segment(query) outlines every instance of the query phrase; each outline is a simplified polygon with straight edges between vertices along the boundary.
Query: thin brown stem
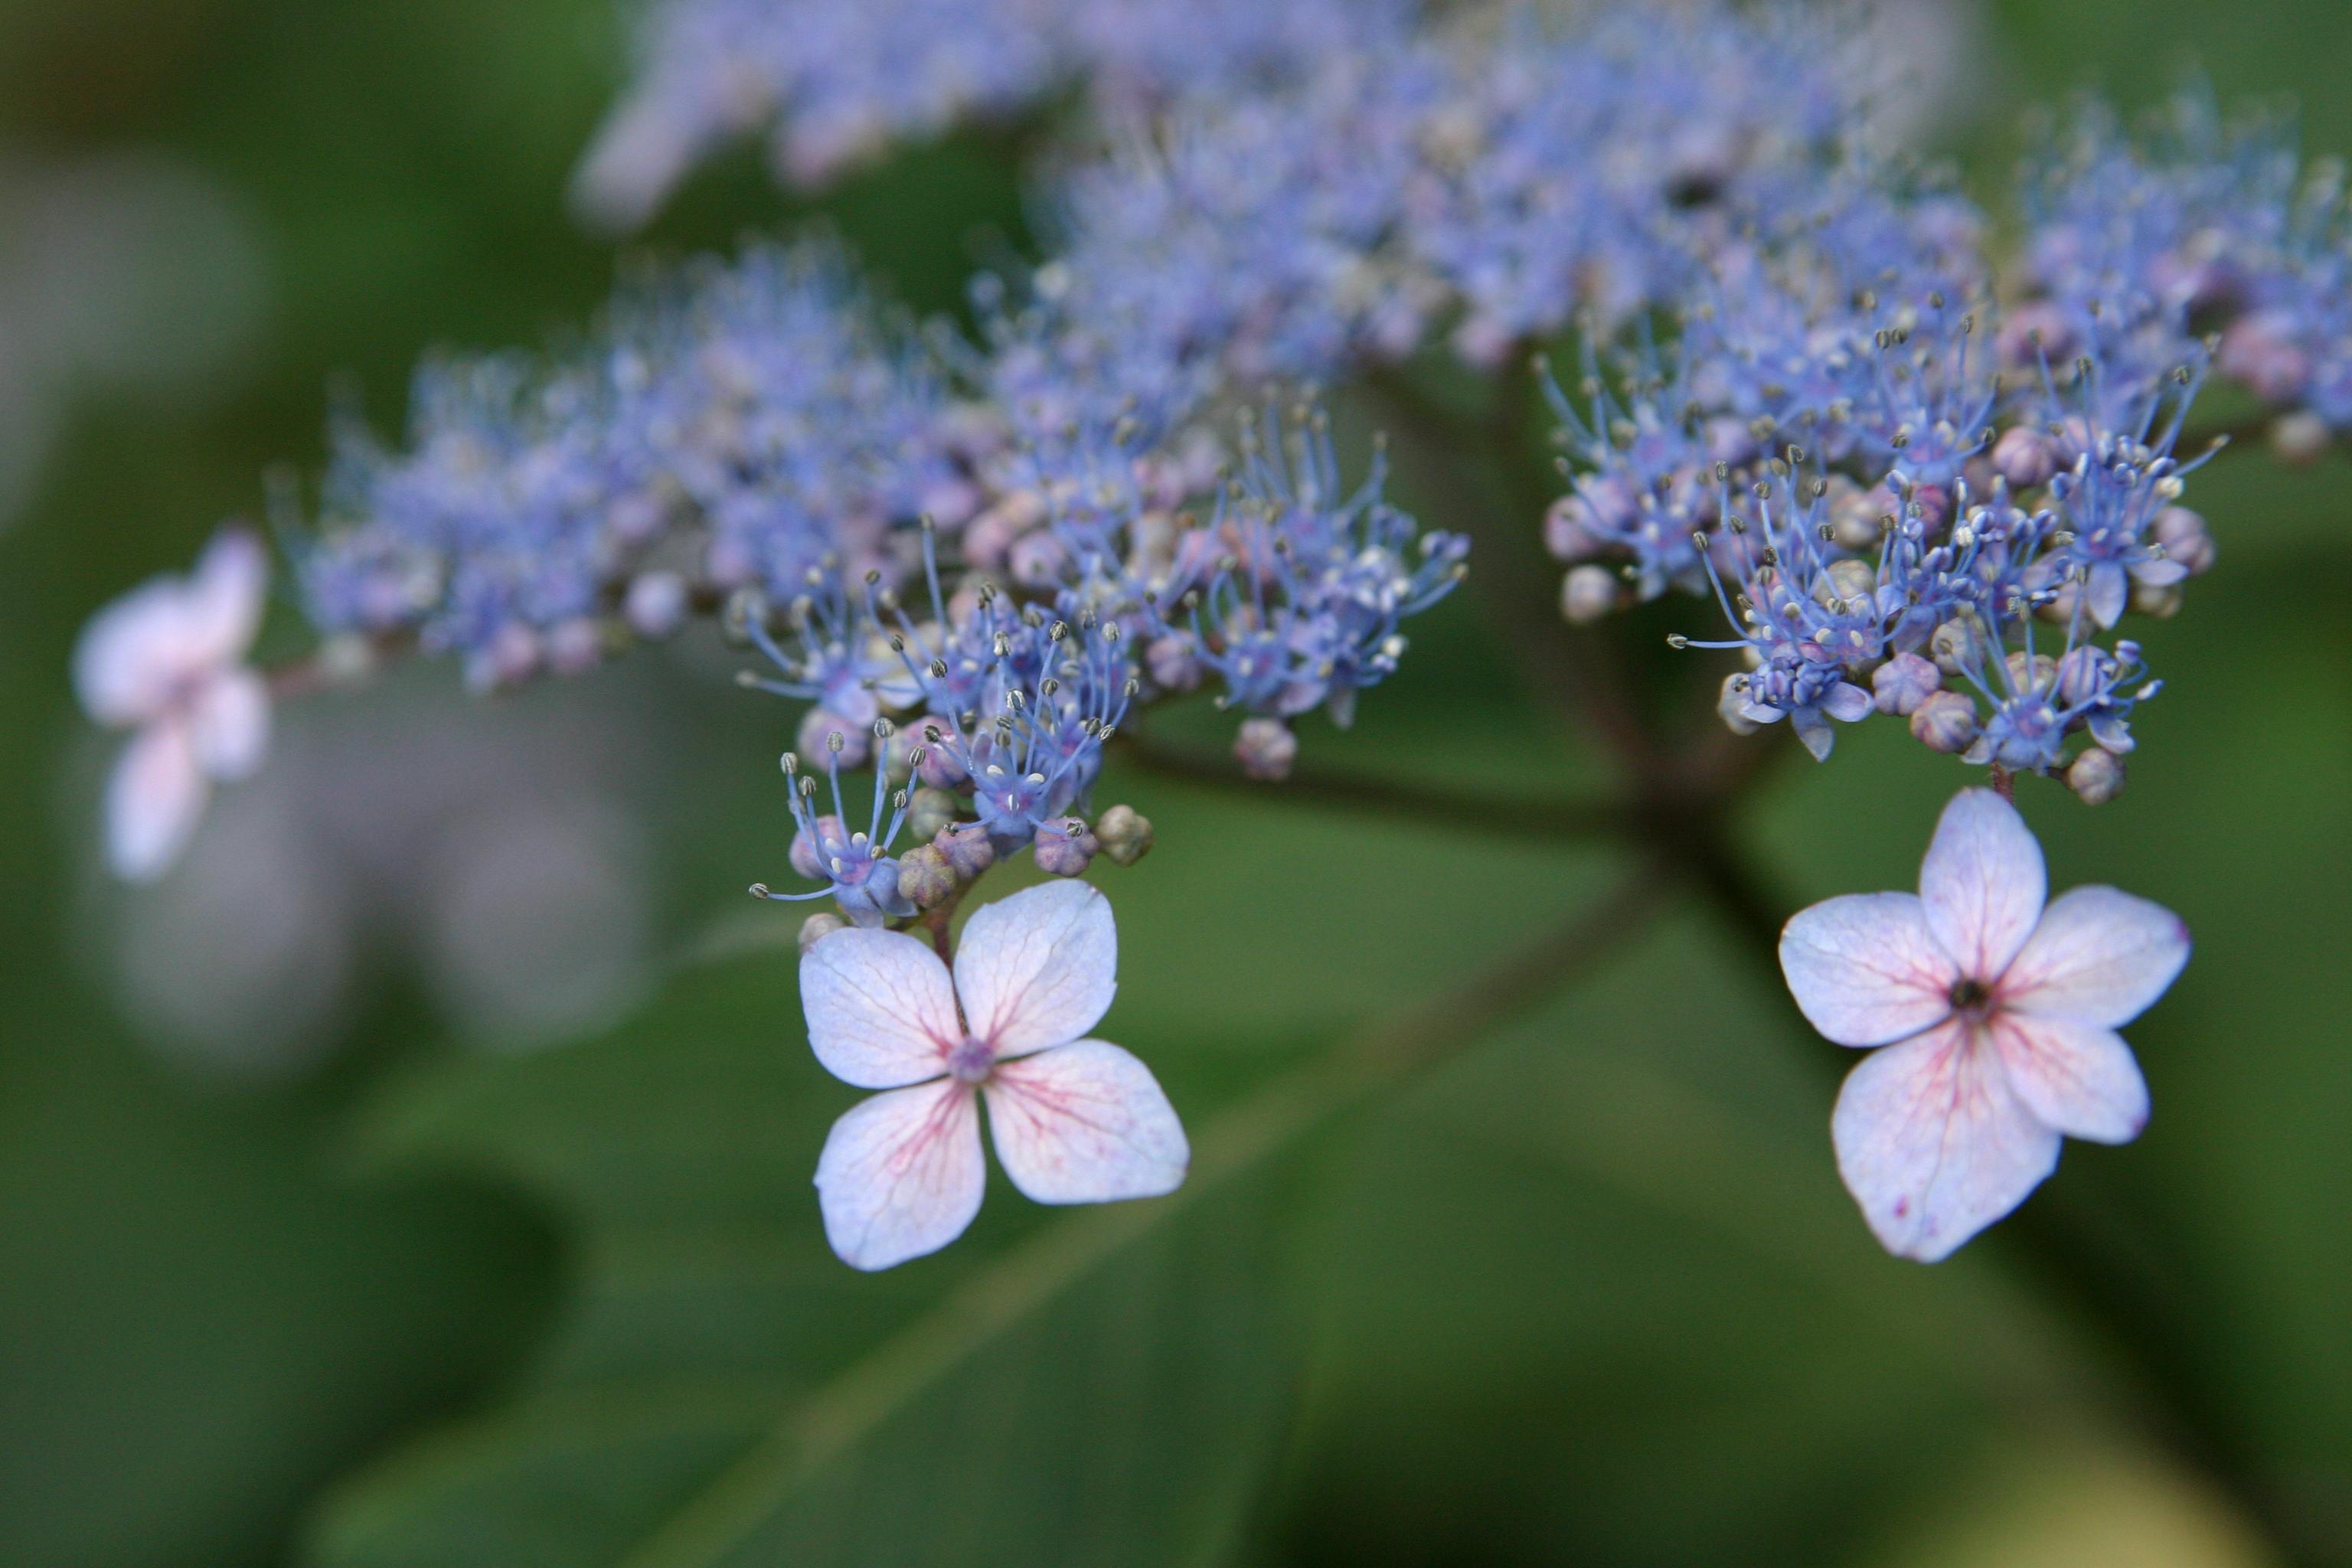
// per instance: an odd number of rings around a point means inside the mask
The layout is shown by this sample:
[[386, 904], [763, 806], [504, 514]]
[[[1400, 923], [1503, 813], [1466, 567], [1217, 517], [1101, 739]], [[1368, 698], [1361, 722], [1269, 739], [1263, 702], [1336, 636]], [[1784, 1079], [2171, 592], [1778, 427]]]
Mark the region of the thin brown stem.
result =
[[[1393, 426], [1391, 433], [1417, 468], [1445, 479], [1427, 492], [1440, 509], [1438, 520], [1472, 541], [1470, 585], [1499, 628], [1535, 701], [1577, 731], [1592, 736], [1625, 768], [1629, 788], [1658, 773], [1656, 750], [1614, 675], [1615, 649], [1563, 620], [1553, 591], [1558, 574], [1535, 545], [1549, 499], [1534, 478], [1523, 409], [1475, 417], [1459, 413], [1423, 392], [1402, 371], [1374, 371], [1365, 383]], [[1470, 476], [1476, 489], [1465, 488], [1453, 473], [1465, 451], [1478, 454]]]
[[1163, 742], [1129, 726], [1119, 731], [1120, 755], [1156, 775], [1258, 797], [1267, 802], [1299, 802], [1345, 811], [1397, 816], [1489, 836], [1592, 841], [1622, 836], [1634, 826], [1634, 814], [1611, 803], [1546, 800], [1373, 776], [1302, 763], [1279, 783], [1251, 779], [1237, 764], [1218, 754]]

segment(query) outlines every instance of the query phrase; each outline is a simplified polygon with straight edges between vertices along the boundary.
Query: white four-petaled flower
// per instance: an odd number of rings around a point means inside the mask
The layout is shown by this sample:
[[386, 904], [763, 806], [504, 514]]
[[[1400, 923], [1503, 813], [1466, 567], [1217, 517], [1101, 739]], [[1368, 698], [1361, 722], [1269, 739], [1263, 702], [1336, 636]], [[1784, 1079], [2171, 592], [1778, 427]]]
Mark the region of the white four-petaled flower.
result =
[[74, 672], [78, 694], [89, 715], [103, 725], [137, 730], [111, 773], [106, 802], [108, 858], [118, 875], [134, 881], [152, 880], [171, 867], [199, 819], [212, 784], [247, 776], [260, 764], [269, 732], [269, 702], [266, 682], [243, 661], [260, 626], [268, 575], [268, 557], [257, 538], [243, 530], [225, 530], [212, 542], [189, 577], [157, 576], [109, 605], [85, 628], [75, 649]]
[[2015, 807], [1989, 790], [1969, 789], [1947, 806], [1923, 863], [1918, 894], [1894, 892], [1832, 898], [1789, 921], [1779, 949], [1788, 984], [1805, 1016], [1833, 1043], [1878, 1049], [1847, 1077], [1832, 1124], [1840, 1172], [1878, 1238], [1894, 1254], [1935, 1262], [2016, 1206], [2055, 1166], [2063, 1135], [2114, 1143], [2135, 1138], [2148, 1117], [2148, 1090], [2130, 1049], [2115, 1031], [2161, 996], [2189, 958], [2189, 932], [2171, 911], [2107, 887], [2078, 887], [2046, 905], [2045, 861]]
[[1085, 1037], [1108, 1010], [1115, 989], [1116, 932], [1108, 900], [1088, 884], [1068, 881], [1025, 889], [971, 914], [950, 971], [923, 941], [871, 928], [841, 930], [816, 941], [801, 962], [802, 992], [813, 1050], [825, 1068], [851, 1085], [882, 1090], [838, 1119], [819, 1158], [816, 1184], [828, 1239], [842, 1259], [861, 1269], [879, 1269], [937, 1250], [960, 1236], [979, 1211], [984, 1183], [978, 1101], [984, 1095], [997, 1155], [1012, 1183], [1034, 1200], [1053, 1204], [1099, 1202], [1165, 1194], [1182, 1183], [1190, 1153], [1181, 1122], [1148, 1068], [1123, 1048]]

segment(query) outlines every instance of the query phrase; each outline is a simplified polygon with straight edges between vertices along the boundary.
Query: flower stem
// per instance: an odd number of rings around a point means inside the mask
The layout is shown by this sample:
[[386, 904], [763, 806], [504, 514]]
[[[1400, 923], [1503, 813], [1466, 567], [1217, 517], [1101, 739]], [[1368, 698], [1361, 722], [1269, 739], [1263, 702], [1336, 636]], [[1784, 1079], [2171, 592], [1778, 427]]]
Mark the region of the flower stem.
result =
[[1122, 728], [1117, 741], [1126, 760], [1159, 776], [1253, 795], [1266, 801], [1293, 801], [1346, 811], [1405, 817], [1483, 835], [1591, 841], [1623, 837], [1635, 826], [1635, 813], [1607, 801], [1572, 802], [1521, 797], [1453, 786], [1378, 777], [1311, 763], [1297, 764], [1288, 777], [1276, 784], [1251, 778], [1223, 755], [1164, 742], [1130, 726]]

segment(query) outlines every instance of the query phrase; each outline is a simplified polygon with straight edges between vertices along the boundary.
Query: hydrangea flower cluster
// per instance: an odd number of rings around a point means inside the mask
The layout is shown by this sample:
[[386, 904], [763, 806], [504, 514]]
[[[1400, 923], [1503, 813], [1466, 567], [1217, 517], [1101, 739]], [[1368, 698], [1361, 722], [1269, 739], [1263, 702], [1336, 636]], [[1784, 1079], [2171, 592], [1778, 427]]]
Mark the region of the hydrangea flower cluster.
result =
[[778, 174], [796, 185], [819, 184], [898, 141], [935, 135], [962, 120], [1007, 120], [1066, 83], [1081, 83], [1108, 118], [1124, 119], [1192, 91], [1259, 88], [1296, 79], [1333, 48], [1402, 33], [1417, 6], [1410, 0], [1212, 0], [1184, 6], [1118, 0], [659, 0], [640, 21], [637, 82], [609, 118], [578, 174], [574, 194], [588, 212], [619, 226], [642, 221], [698, 158], [737, 137], [765, 132]]
[[[1547, 542], [1573, 566], [1563, 586], [1563, 611], [1581, 621], [1673, 587], [1711, 595], [1729, 619], [1733, 639], [1675, 644], [1739, 649], [1749, 668], [1727, 677], [1722, 712], [1736, 730], [1788, 720], [1814, 756], [1830, 754], [1833, 721], [1896, 715], [1929, 747], [2013, 771], [2062, 773], [2086, 800], [2106, 800], [2120, 785], [2133, 705], [2156, 692], [2131, 639], [2109, 640], [2126, 608], [2168, 615], [2184, 579], [2212, 563], [2203, 521], [2178, 503], [2202, 456], [2176, 457], [2183, 422], [2207, 366], [2196, 342], [2159, 377], [2086, 353], [2057, 365], [2039, 334], [2011, 339], [1977, 242], [1982, 222], [1954, 195], [1892, 186], [1866, 167], [1846, 167], [1814, 204], [1743, 223], [1743, 237], [1713, 251], [1708, 282], [1665, 345], [1643, 327], [1607, 356], [1588, 341], [1576, 397], [1549, 385], [1570, 489], [1547, 519]], [[2032, 365], [2002, 364], [2004, 342], [2022, 346]]]
[[[783, 761], [797, 887], [760, 897], [834, 904], [803, 925], [804, 953], [951, 952], [950, 918], [983, 871], [1023, 850], [1059, 878], [1144, 854], [1151, 826], [1127, 805], [1093, 813], [1107, 746], [1142, 705], [1205, 687], [1239, 713], [1244, 769], [1281, 777], [1309, 710], [1344, 723], [1467, 568], [1465, 539], [1423, 530], [1387, 500], [1385, 449], [1353, 478], [1310, 388], [1359, 374], [1490, 374], [1498, 424], [1539, 391], [1553, 413], [1562, 493], [1539, 520], [1574, 622], [1677, 591], [1713, 600], [1729, 637], [1675, 643], [1738, 652], [1718, 711], [1738, 731], [1783, 722], [1820, 758], [1841, 723], [1892, 715], [1927, 746], [2010, 773], [2055, 773], [2094, 803], [2119, 791], [2137, 705], [2158, 693], [2124, 616], [2169, 615], [2214, 548], [2184, 486], [2210, 448], [2183, 437], [2191, 401], [2216, 373], [2325, 427], [2349, 419], [2342, 202], [2268, 127], [2230, 128], [2192, 107], [2144, 143], [2085, 110], [2026, 170], [2015, 264], [1997, 267], [1998, 226], [1945, 179], [1878, 146], [1840, 16], [1799, 5], [1614, 5], [1571, 26], [1516, 10], [1296, 0], [1184, 7], [1087, 0], [668, 0], [649, 16], [645, 71], [583, 176], [607, 214], [634, 216], [718, 139], [767, 128], [793, 179], [818, 179], [881, 142], [971, 115], [1007, 115], [1074, 81], [1100, 111], [1044, 171], [1037, 204], [1050, 258], [974, 280], [973, 325], [912, 321], [869, 293], [837, 245], [768, 245], [634, 285], [569, 353], [436, 359], [419, 374], [404, 443], [344, 426], [316, 521], [281, 520], [294, 579], [331, 674], [411, 647], [456, 655], [478, 689], [576, 670], [707, 615], [765, 663], [742, 680], [805, 706]], [[978, 1143], [960, 1131], [927, 1153], [939, 1200], [910, 1230], [856, 1198], [904, 1149], [861, 1144], [834, 1163], [846, 1256], [877, 1266], [942, 1242], [968, 1219]], [[242, 682], [247, 623], [204, 636], [153, 701], [84, 692], [101, 721], [149, 725], [189, 757], [194, 692]], [[984, 1062], [942, 1006], [925, 1016], [925, 1105], [975, 1130], [968, 1089], [1019, 1079], [1000, 1040]], [[1160, 1130], [1139, 1193], [1181, 1171], [1181, 1134]], [[152, 874], [185, 834], [177, 825], [125, 862]]]
[[2185, 92], [2136, 140], [2099, 104], [2084, 105], [2026, 172], [2021, 200], [2031, 225], [2015, 332], [2036, 331], [2053, 361], [2096, 353], [2117, 396], [2137, 398], [2205, 336], [2217, 336], [2219, 370], [2283, 415], [2273, 437], [2289, 457], [2310, 457], [2352, 423], [2352, 228], [2347, 230], [2342, 170], [2331, 163], [2305, 166], [2289, 125], [2274, 113], [2228, 121], [2202, 92]]

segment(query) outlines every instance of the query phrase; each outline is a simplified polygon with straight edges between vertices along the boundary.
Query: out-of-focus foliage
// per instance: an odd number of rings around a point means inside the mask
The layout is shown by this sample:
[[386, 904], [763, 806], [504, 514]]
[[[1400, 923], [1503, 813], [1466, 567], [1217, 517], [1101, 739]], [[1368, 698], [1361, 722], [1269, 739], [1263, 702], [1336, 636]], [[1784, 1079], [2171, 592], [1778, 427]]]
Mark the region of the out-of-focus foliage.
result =
[[[89, 755], [63, 676], [73, 628], [93, 605], [257, 501], [266, 463], [320, 454], [320, 387], [341, 372], [384, 422], [422, 346], [530, 342], [605, 295], [613, 260], [565, 218], [562, 184], [617, 71], [618, 33], [604, 5], [117, 0], [0, 10], [0, 142], [49, 154], [160, 148], [226, 190], [266, 257], [265, 324], [209, 398], [85, 406], [0, 550], [0, 1561], [81, 1565], [1177, 1562], [1998, 1563], [2265, 1562], [2240, 1517], [2131, 1436], [2121, 1360], [2003, 1234], [1931, 1271], [1883, 1258], [1837, 1186], [1823, 1131], [1837, 1057], [1696, 910], [1678, 910], [1583, 990], [1368, 1113], [1298, 1120], [1242, 1174], [1160, 1205], [1077, 1217], [996, 1201], [957, 1252], [879, 1279], [850, 1275], [824, 1251], [808, 1179], [824, 1126], [850, 1099], [805, 1057], [784, 918], [737, 956], [691, 966], [600, 1037], [511, 1058], [458, 1043], [396, 966], [356, 994], [328, 1068], [275, 1088], [228, 1089], [131, 1035], [94, 956]], [[2284, 474], [2247, 451], [2199, 480], [2224, 555], [2190, 616], [2149, 629], [2175, 684], [2144, 721], [2150, 758], [2115, 807], [2026, 800], [2060, 884], [2109, 879], [2182, 911], [2200, 941], [2188, 975], [2132, 1036], [2157, 1096], [2150, 1132], [2128, 1150], [2073, 1149], [2042, 1205], [2126, 1260], [2201, 1406], [2336, 1561], [2352, 1557], [2352, 1249], [2344, 863], [2352, 837], [2352, 655], [2335, 638], [2352, 468]], [[1597, 892], [1608, 868], [1575, 856], [1236, 801], [1114, 771], [1100, 795], [1144, 806], [1174, 852], [1111, 876], [1128, 960], [1113, 1023], [1156, 1067], [1203, 1139], [1245, 1142], [1297, 1061], [1349, 1029], [1445, 986], [1496, 943]], [[2008, 3], [1993, 14], [1981, 121], [2095, 79], [2129, 102], [2158, 96], [2175, 45], [2231, 94], [2300, 89], [2315, 151], [2352, 149], [2352, 104], [2331, 87], [2352, 17], [2330, 0]], [[684, 711], [656, 817], [662, 931], [680, 952], [739, 919], [741, 882], [782, 858], [775, 710], [718, 687], [689, 648], [645, 700]], [[1506, 697], [1495, 654], [1467, 600], [1447, 606], [1359, 732], [1316, 739], [1333, 762], [1570, 793], [1582, 765]], [[1832, 768], [1775, 774], [1748, 826], [1784, 903], [1907, 883], [1949, 769], [1890, 737], [1856, 736]], [[1019, 225], [1010, 164], [961, 140], [856, 178], [822, 210], [917, 305], [949, 307], [982, 228]], [[789, 219], [749, 154], [698, 177], [652, 237], [680, 249]], [[1981, 170], [2012, 151], [1996, 128], [1958, 149]]]

